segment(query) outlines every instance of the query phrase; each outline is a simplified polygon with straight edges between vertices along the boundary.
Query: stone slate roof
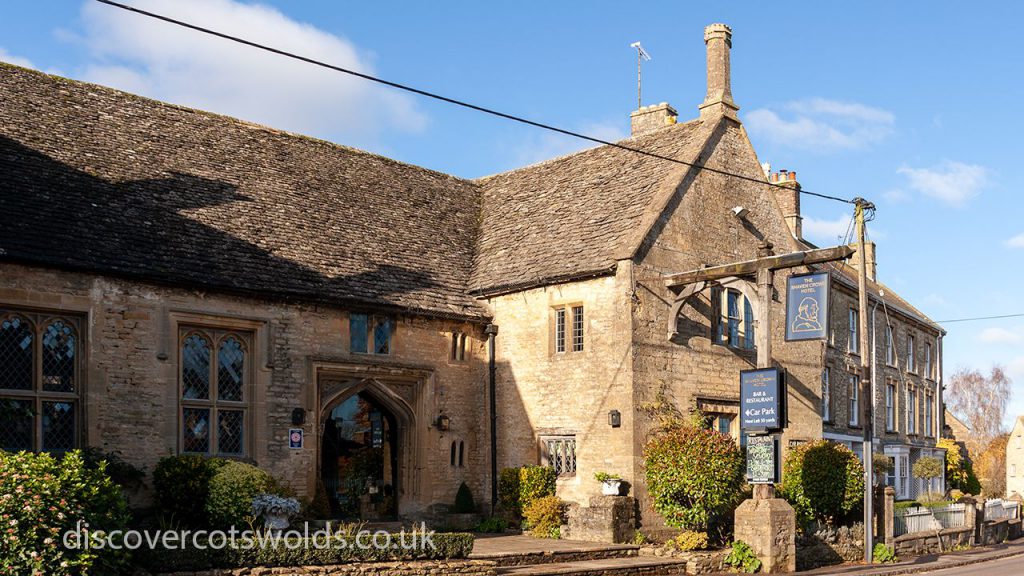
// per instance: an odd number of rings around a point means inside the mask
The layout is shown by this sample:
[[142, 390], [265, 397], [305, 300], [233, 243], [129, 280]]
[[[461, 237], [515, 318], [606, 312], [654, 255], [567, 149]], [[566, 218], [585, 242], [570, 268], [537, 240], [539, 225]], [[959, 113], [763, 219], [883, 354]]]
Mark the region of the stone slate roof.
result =
[[392, 307], [460, 318], [484, 318], [487, 313], [467, 292], [480, 208], [480, 188], [472, 182], [322, 141], [0, 63], [0, 259], [100, 273], [205, 289], [344, 304]]
[[[474, 293], [497, 292], [547, 284], [553, 281], [608, 273], [625, 254], [631, 255], [646, 213], [650, 210], [661, 185], [680, 172], [680, 165], [609, 146], [601, 146], [531, 166], [478, 180], [483, 189], [482, 225], [470, 287]], [[624, 145], [675, 158], [683, 158], [694, 153], [704, 141], [700, 120], [664, 128], [623, 141]]]
[[[896, 293], [889, 287], [875, 280], [869, 278], [867, 284], [870, 297], [884, 302], [890, 313], [896, 312], [913, 319], [937, 331], [942, 334], [946, 334], [945, 329]], [[857, 269], [849, 264], [835, 263], [829, 263], [827, 267], [839, 281], [856, 291], [859, 281]]]

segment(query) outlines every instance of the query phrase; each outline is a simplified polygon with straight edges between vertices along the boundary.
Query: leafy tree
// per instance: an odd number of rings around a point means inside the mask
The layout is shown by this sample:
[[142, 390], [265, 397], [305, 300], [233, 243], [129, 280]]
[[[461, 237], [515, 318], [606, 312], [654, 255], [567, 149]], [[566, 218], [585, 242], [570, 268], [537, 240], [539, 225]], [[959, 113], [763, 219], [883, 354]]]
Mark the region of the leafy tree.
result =
[[1003, 497], [1006, 492], [1006, 450], [1009, 439], [1009, 434], [1002, 434], [995, 437], [981, 452], [977, 458], [977, 467], [982, 493], [989, 497]]
[[946, 449], [946, 483], [948, 488], [958, 490], [967, 494], [978, 495], [981, 491], [981, 485], [975, 474], [971, 461], [966, 457], [965, 450], [961, 450], [961, 444], [952, 439], [942, 438], [937, 443], [937, 447]]

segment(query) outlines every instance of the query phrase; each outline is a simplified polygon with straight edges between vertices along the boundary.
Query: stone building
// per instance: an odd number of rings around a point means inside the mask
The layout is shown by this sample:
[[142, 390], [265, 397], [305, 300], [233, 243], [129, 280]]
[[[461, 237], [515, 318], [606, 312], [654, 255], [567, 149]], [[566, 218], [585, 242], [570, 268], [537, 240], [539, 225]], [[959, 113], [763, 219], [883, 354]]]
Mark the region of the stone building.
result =
[[[599, 490], [594, 472], [618, 473], [630, 483], [652, 523], [643, 481], [642, 448], [654, 427], [644, 408], [661, 398], [705, 413], [717, 429], [743, 442], [737, 422], [739, 371], [755, 366], [754, 332], [769, 330], [775, 363], [786, 370], [789, 395], [784, 447], [825, 436], [858, 448], [851, 379], [860, 358], [850, 343], [856, 284], [849, 263], [832, 266], [831, 341], [784, 342], [785, 278], [811, 269], [802, 266], [775, 275], [771, 326], [764, 326], [750, 281], [709, 285], [680, 310], [664, 280], [667, 274], [809, 248], [803, 237], [796, 174], [766, 175], [738, 118], [730, 87], [731, 30], [718, 23], [705, 29], [708, 90], [697, 119], [682, 122], [669, 104], [641, 108], [631, 115], [632, 136], [621, 144], [681, 160], [688, 166], [606, 145], [476, 181], [446, 175], [331, 143], [8, 65], [0, 65], [0, 386], [0, 447], [52, 451], [95, 445], [148, 468], [167, 453], [199, 453], [252, 460], [308, 495], [322, 482], [340, 515], [418, 517], [452, 501], [461, 481], [484, 503], [491, 501], [494, 468], [541, 463], [556, 467], [560, 496], [581, 503]], [[941, 328], [875, 280], [872, 248], [870, 290], [878, 441], [898, 464], [891, 481], [909, 496], [915, 491], [905, 474], [914, 459], [931, 450], [941, 423]], [[696, 168], [693, 163], [745, 176], [742, 180]]]
[[1018, 416], [1011, 431], [1006, 450], [1006, 496], [1015, 498], [1019, 500], [1024, 499], [1024, 416]]

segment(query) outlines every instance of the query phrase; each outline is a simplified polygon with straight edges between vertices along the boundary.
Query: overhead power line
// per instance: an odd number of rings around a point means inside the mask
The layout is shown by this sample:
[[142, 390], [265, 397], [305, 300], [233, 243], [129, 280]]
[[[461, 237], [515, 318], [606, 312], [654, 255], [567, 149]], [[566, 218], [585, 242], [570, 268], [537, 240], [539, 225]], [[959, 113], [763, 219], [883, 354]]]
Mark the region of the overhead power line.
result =
[[991, 316], [981, 317], [974, 317], [943, 320], [938, 320], [937, 323], [950, 323], [974, 321], [1011, 318], [1024, 317], [1024, 313], [1017, 313], [1015, 314], [1011, 314]]
[[[328, 69], [347, 74], [394, 88], [487, 114], [550, 131], [599, 144], [729, 177], [778, 188], [790, 188], [757, 178], [713, 168], [697, 163], [693, 163], [594, 137], [453, 98], [431, 92], [350, 69], [334, 65], [238, 37], [141, 9], [111, 0], [95, 0], [101, 3], [186, 28]], [[801, 189], [800, 193], [819, 198], [850, 204], [855, 204], [852, 200]]]

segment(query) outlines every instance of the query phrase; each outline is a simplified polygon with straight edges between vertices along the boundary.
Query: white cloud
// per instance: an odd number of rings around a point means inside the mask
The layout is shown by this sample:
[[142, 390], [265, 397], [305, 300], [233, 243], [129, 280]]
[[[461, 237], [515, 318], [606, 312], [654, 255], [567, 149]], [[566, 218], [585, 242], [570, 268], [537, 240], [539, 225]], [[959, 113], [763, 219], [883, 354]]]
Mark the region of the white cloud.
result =
[[885, 110], [864, 105], [859, 103], [838, 101], [821, 98], [811, 98], [788, 103], [783, 107], [788, 113], [785, 117], [777, 112], [766, 108], [756, 109], [745, 115], [745, 124], [752, 133], [775, 143], [811, 151], [824, 152], [846, 149], [860, 149], [883, 140], [892, 133], [895, 120], [893, 114]]
[[983, 330], [978, 334], [978, 338], [981, 342], [996, 344], [1012, 344], [1024, 342], [1024, 336], [1020, 332], [998, 327], [991, 327]]
[[[526, 141], [515, 146], [512, 153], [516, 160], [515, 168], [547, 160], [569, 154], [598, 144], [565, 135], [546, 132], [535, 133]], [[613, 142], [626, 138], [627, 136], [620, 122], [593, 122], [581, 125], [576, 131], [591, 137]]]
[[[83, 32], [72, 37], [84, 45], [91, 59], [80, 75], [87, 80], [171, 102], [235, 116], [287, 130], [336, 139], [372, 142], [383, 128], [415, 132], [423, 129], [428, 121], [407, 95], [395, 93], [357, 78], [92, 2], [86, 2], [82, 7]], [[374, 73], [367, 56], [346, 39], [291, 19], [272, 7], [229, 0], [137, 0], [133, 5], [178, 19], [208, 25], [216, 30], [364, 73]]]
[[817, 243], [824, 245], [834, 245], [838, 243], [842, 243], [844, 239], [850, 240], [847, 236], [848, 231], [852, 231], [851, 224], [852, 216], [848, 215], [842, 215], [832, 220], [814, 218], [809, 216], [805, 216], [802, 223], [803, 236]]
[[1024, 248], [1024, 232], [1011, 238], [1006, 241], [1006, 246], [1013, 248]]
[[0, 48], [0, 61], [27, 68], [37, 68], [29, 59], [17, 56], [9, 52], [3, 48]]
[[952, 206], [962, 206], [970, 199], [978, 195], [988, 181], [988, 170], [983, 166], [947, 160], [935, 166], [928, 168], [912, 168], [905, 165], [896, 171], [908, 177], [908, 187], [924, 195], [941, 201]]

